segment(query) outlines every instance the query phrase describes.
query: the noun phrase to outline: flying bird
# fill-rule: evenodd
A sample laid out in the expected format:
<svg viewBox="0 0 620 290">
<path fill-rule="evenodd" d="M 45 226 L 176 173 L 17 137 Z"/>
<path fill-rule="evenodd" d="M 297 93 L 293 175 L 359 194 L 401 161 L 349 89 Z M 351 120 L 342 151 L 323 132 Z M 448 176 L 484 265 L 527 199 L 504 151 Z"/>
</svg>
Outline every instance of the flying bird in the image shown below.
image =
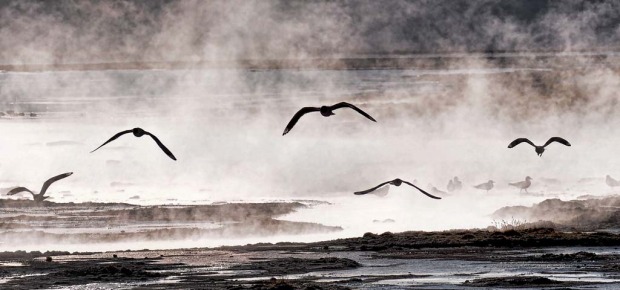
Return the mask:
<svg viewBox="0 0 620 290">
<path fill-rule="evenodd" d="M 417 189 L 422 193 L 426 195 L 431 198 L 437 199 L 441 199 L 441 198 L 430 194 L 411 183 L 397 178 L 391 181 L 388 181 L 380 184 L 370 189 L 362 191 L 356 192 L 353 193 L 356 195 L 362 195 L 367 194 L 387 184 L 393 185 L 395 186 L 399 186 L 403 183 L 407 184 Z"/>
<path fill-rule="evenodd" d="M 331 106 L 311 107 L 305 107 L 299 110 L 292 118 L 287 125 L 283 133 L 284 136 L 290 131 L 303 115 L 312 112 L 320 112 L 322 116 L 327 117 L 334 115 L 333 111 L 337 109 L 344 108 L 349 108 L 354 110 L 372 121 L 376 122 L 376 120 L 368 114 L 357 107 L 349 103 L 345 102 L 341 102 Z"/>
<path fill-rule="evenodd" d="M 609 175 L 607 175 L 606 178 L 606 184 L 611 187 L 613 187 L 620 186 L 620 181 L 616 180 Z"/>
<path fill-rule="evenodd" d="M 73 172 L 67 172 L 69 173 L 64 173 L 53 177 L 47 180 L 43 185 L 41 189 L 39 194 L 36 194 L 30 190 L 25 187 L 17 187 L 11 190 L 6 194 L 8 195 L 12 195 L 25 191 L 31 193 L 35 202 L 41 202 L 46 199 L 50 197 L 48 196 L 44 196 L 47 190 L 50 186 L 53 183 L 61 179 L 63 179 L 73 174 Z"/>
<path fill-rule="evenodd" d="M 535 152 L 537 153 L 539 157 L 544 153 L 545 149 L 545 147 L 554 142 L 557 142 L 566 146 L 571 146 L 571 144 L 566 140 L 560 137 L 552 137 L 542 146 L 538 146 L 531 142 L 529 139 L 525 138 L 518 138 L 511 142 L 508 146 L 508 148 L 512 148 L 519 144 L 523 142 L 525 142 L 531 145 L 535 148 Z"/>
<path fill-rule="evenodd" d="M 485 190 L 486 190 L 488 194 L 489 189 L 490 191 L 494 186 L 494 184 L 495 182 L 491 180 L 487 181 L 489 182 L 484 183 L 474 186 L 475 188 Z"/>
<path fill-rule="evenodd" d="M 509 185 L 514 186 L 520 188 L 520 192 L 522 192 L 524 189 L 526 193 L 528 193 L 527 188 L 529 188 L 531 186 L 531 182 L 532 178 L 528 176 L 526 176 L 525 181 L 516 182 L 512 183 L 509 183 Z"/>
<path fill-rule="evenodd" d="M 154 135 L 140 128 L 133 128 L 135 129 L 127 130 L 118 133 L 112 137 L 100 146 L 90 152 L 92 153 L 94 152 L 105 145 L 115 140 L 121 136 L 128 133 L 132 133 L 136 137 L 142 137 L 143 135 L 147 135 L 151 137 L 157 144 L 165 154 L 169 156 L 172 159 L 176 161 L 177 160 L 176 158 L 168 148 L 164 146 L 164 144 Z"/>
</svg>

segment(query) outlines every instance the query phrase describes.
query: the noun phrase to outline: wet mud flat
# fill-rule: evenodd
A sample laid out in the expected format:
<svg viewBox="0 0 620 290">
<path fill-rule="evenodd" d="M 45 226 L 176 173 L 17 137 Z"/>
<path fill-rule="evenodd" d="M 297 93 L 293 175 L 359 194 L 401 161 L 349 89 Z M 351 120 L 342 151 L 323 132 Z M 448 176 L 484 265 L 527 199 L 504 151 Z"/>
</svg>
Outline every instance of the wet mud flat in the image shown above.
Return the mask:
<svg viewBox="0 0 620 290">
<path fill-rule="evenodd" d="M 322 233 L 340 231 L 340 227 L 322 225 L 315 223 L 286 221 L 277 219 L 284 215 L 313 206 L 311 202 L 228 203 L 201 205 L 173 205 L 143 206 L 120 203 L 61 203 L 45 202 L 37 204 L 27 200 L 0 200 L 0 244 L 11 244 L 18 240 L 23 245 L 44 242 L 69 245 L 91 243 L 113 243 L 146 240 L 165 241 L 203 238 L 252 237 L 279 235 L 293 235 L 305 233 Z"/>
<path fill-rule="evenodd" d="M 560 232 L 551 228 L 498 232 L 479 230 L 366 234 L 362 237 L 311 243 L 271 243 L 231 247 L 160 250 L 124 251 L 96 253 L 44 253 L 8 252 L 0 253 L 0 286 L 4 289 L 28 289 L 66 287 L 73 289 L 84 289 L 93 287 L 131 289 L 372 289 L 399 288 L 513 288 L 614 289 L 620 287 L 620 234 Z"/>
</svg>

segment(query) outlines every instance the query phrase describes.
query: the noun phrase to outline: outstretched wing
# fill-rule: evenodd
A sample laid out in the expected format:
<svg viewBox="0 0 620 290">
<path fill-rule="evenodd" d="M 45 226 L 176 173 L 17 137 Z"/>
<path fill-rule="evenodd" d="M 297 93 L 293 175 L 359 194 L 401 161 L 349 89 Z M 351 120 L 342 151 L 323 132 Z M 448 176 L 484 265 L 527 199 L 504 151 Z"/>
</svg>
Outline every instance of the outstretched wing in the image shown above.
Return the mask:
<svg viewBox="0 0 620 290">
<path fill-rule="evenodd" d="M 372 121 L 376 122 L 376 120 L 368 114 L 362 110 L 355 106 L 349 103 L 345 102 L 341 102 L 331 106 L 332 111 L 333 110 L 341 108 L 350 108 L 356 111 Z"/>
<path fill-rule="evenodd" d="M 517 138 L 508 145 L 508 148 L 512 148 L 517 145 L 523 142 L 525 142 L 533 146 L 534 147 L 536 147 L 536 145 L 532 143 L 529 139 L 525 138 Z"/>
<path fill-rule="evenodd" d="M 51 184 L 61 179 L 63 179 L 73 174 L 73 172 L 67 172 L 53 177 L 47 180 L 43 185 L 41 189 L 40 194 L 45 194 L 45 193 Z"/>
<path fill-rule="evenodd" d="M 292 118 L 287 125 L 282 135 L 286 135 L 293 127 L 304 114 L 317 111 L 320 111 L 320 108 L 312 107 L 305 107 L 301 109 L 292 117 Z"/>
<path fill-rule="evenodd" d="M 13 195 L 18 193 L 21 192 L 25 191 L 30 193 L 34 195 L 34 193 L 30 190 L 24 187 L 16 187 L 8 192 L 7 195 Z"/>
<path fill-rule="evenodd" d="M 121 136 L 128 133 L 132 132 L 132 130 L 126 130 L 121 132 L 120 132 L 115 135 L 108 140 L 104 143 L 92 151 L 91 152 L 91 153 L 97 150 L 110 142 L 115 140 Z"/>
<path fill-rule="evenodd" d="M 415 185 L 411 183 L 406 181 L 402 181 L 402 182 L 411 186 L 415 188 L 421 192 L 422 193 L 426 195 L 431 198 L 436 199 L 441 199 L 441 197 L 438 197 L 428 193 L 425 191 L 421 189 Z"/>
<path fill-rule="evenodd" d="M 566 146 L 571 146 L 571 144 L 566 140 L 560 137 L 552 137 L 542 146 L 545 147 L 553 142 L 557 142 L 562 144 Z"/>
<path fill-rule="evenodd" d="M 391 181 L 387 181 L 387 182 L 382 183 L 370 189 L 364 190 L 365 191 L 354 192 L 355 195 L 363 195 L 371 192 L 379 188 L 384 185 L 389 183 Z"/>
<path fill-rule="evenodd" d="M 167 155 L 172 159 L 176 161 L 177 160 L 170 150 L 165 146 L 163 144 L 156 136 L 148 132 L 144 133 L 151 137 L 164 152 Z"/>
</svg>

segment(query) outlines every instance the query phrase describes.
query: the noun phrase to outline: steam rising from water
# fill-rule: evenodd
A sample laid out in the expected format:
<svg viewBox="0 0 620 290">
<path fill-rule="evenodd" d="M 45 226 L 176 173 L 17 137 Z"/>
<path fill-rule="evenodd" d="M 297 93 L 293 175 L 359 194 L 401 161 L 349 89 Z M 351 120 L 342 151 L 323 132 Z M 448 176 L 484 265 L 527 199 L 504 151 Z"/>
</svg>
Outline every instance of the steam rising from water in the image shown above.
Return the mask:
<svg viewBox="0 0 620 290">
<path fill-rule="evenodd" d="M 46 179 L 61 172 L 74 171 L 74 176 L 53 185 L 50 190 L 56 201 L 125 201 L 136 194 L 144 204 L 209 202 L 227 200 L 249 201 L 319 197 L 335 203 L 285 217 L 346 227 L 343 236 L 371 231 L 484 227 L 491 224 L 487 215 L 503 205 L 528 204 L 546 198 L 513 196 L 507 183 L 521 180 L 527 175 L 534 177 L 532 191 L 567 199 L 583 194 L 608 194 L 602 179 L 606 174 L 620 175 L 620 165 L 613 157 L 620 140 L 614 129 L 620 124 L 617 96 L 620 86 L 615 49 L 619 43 L 618 8 L 614 0 L 581 5 L 579 1 L 538 1 L 533 4 L 508 4 L 492 1 L 394 1 L 384 5 L 369 1 L 309 3 L 292 1 L 150 2 L 78 3 L 76 7 L 27 0 L 0 5 L 0 38 L 12 40 L 0 42 L 0 65 L 165 61 L 210 61 L 197 69 L 9 72 L 0 73 L 0 106 L 3 110 L 37 112 L 41 118 L 0 120 L 0 130 L 3 134 L 0 189 L 21 184 L 35 190 Z M 428 65 L 421 69 L 365 70 L 260 70 L 220 68 L 212 63 L 219 61 L 239 65 L 250 59 L 290 59 L 312 61 L 319 57 L 367 57 L 397 52 L 410 53 L 480 52 L 505 50 L 529 52 L 488 55 L 442 55 L 442 66 Z M 392 189 L 388 198 L 356 197 L 352 193 L 398 177 L 443 189 L 452 176 L 459 176 L 466 188 L 457 196 L 436 202 L 403 187 Z M 285 138 L 280 135 L 290 117 L 301 107 L 340 102 L 351 101 L 379 120 L 376 124 L 343 109 L 328 119 L 308 114 Z M 149 139 L 126 136 L 93 154 L 87 153 L 118 131 L 138 126 L 155 133 L 180 160 L 172 163 Z M 552 145 L 541 159 L 525 144 L 509 150 L 505 146 L 516 137 L 527 137 L 540 144 L 551 136 L 562 136 L 574 144 L 570 148 Z M 488 198 L 470 187 L 493 178 L 497 185 Z M 584 177 L 600 177 L 602 183 L 584 186 L 577 181 Z M 397 221 L 394 225 L 371 223 L 388 217 Z M 544 182 L 545 178 L 560 179 L 560 185 Z M 48 142 L 70 141 L 51 147 Z M 64 199 L 57 192 L 71 191 Z"/>
</svg>

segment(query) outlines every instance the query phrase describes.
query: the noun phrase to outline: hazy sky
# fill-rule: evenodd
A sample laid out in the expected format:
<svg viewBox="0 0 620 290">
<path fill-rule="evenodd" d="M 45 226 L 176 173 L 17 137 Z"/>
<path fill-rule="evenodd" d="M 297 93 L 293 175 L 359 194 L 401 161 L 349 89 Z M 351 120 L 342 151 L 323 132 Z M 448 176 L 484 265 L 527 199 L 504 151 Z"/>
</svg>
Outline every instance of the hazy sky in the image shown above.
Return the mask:
<svg viewBox="0 0 620 290">
<path fill-rule="evenodd" d="M 0 64 L 153 61 L 234 60 L 264 58 L 296 58 L 358 55 L 363 54 L 459 52 L 468 51 L 550 51 L 608 50 L 620 47 L 620 2 L 614 0 L 602 1 L 578 1 L 528 0 L 516 1 L 480 0 L 306 1 L 293 0 L 171 1 L 155 0 L 145 1 L 47 1 L 22 0 L 0 2 Z"/>
</svg>

